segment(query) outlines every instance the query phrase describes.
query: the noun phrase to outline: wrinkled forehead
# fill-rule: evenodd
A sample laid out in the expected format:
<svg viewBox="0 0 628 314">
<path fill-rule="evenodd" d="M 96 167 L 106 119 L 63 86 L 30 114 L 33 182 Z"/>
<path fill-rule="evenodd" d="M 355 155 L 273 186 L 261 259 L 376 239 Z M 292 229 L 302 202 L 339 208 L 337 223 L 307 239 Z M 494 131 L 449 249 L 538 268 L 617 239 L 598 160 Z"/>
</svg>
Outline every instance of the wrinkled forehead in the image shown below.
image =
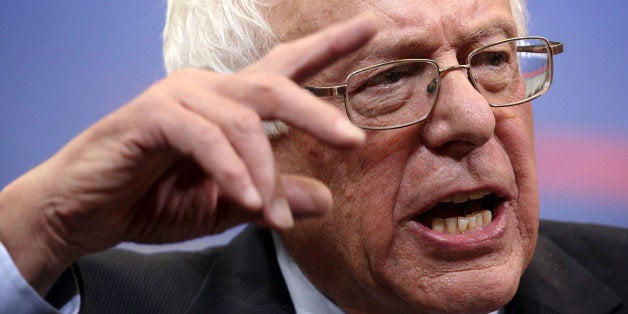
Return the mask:
<svg viewBox="0 0 628 314">
<path fill-rule="evenodd" d="M 269 15 L 269 19 L 276 34 L 281 41 L 291 40 L 314 32 L 336 22 L 345 20 L 365 12 L 369 12 L 378 16 L 381 22 L 380 31 L 374 41 L 398 41 L 409 36 L 421 41 L 426 45 L 441 45 L 443 40 L 450 41 L 458 41 L 472 39 L 482 34 L 501 32 L 511 37 L 516 36 L 517 32 L 508 0 L 456 0 L 452 1 L 434 0 L 382 0 L 348 1 L 333 0 L 327 1 L 293 0 L 282 0 L 273 5 Z"/>
<path fill-rule="evenodd" d="M 517 37 L 517 29 L 512 14 L 509 0 L 385 0 L 339 1 L 282 0 L 270 10 L 269 21 L 280 41 L 287 41 L 302 37 L 339 21 L 343 21 L 363 13 L 368 12 L 378 16 L 380 23 L 378 33 L 368 44 L 329 68 L 313 80 L 320 79 L 328 84 L 339 84 L 347 75 L 355 70 L 374 64 L 396 59 L 413 58 L 434 58 L 441 51 L 453 51 L 464 54 L 484 45 L 511 37 Z"/>
</svg>

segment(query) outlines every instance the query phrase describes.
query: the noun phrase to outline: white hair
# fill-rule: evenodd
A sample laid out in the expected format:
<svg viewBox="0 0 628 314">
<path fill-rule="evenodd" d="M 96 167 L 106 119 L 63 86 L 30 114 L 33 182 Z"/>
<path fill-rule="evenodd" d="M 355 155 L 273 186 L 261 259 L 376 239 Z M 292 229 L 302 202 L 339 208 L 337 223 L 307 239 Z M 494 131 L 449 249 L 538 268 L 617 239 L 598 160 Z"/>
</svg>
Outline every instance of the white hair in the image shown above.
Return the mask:
<svg viewBox="0 0 628 314">
<path fill-rule="evenodd" d="M 511 10 L 515 24 L 517 28 L 518 36 L 524 36 L 528 34 L 528 14 L 526 6 L 526 0 L 510 0 Z"/>
<path fill-rule="evenodd" d="M 264 15 L 263 9 L 269 6 L 262 0 L 168 0 L 166 23 L 163 34 L 163 57 L 167 74 L 186 67 L 204 68 L 223 73 L 232 73 L 241 69 L 261 58 L 279 42 Z M 511 8 L 519 36 L 527 34 L 527 14 L 525 0 L 510 0 Z M 279 135 L 289 129 L 282 123 L 265 123 L 267 134 L 273 137 Z"/>
<path fill-rule="evenodd" d="M 163 54 L 165 66 L 168 73 L 187 67 L 206 68 L 219 72 L 226 73 L 234 72 L 258 60 L 277 44 L 277 40 L 261 9 L 264 4 L 259 0 L 168 0 L 166 23 L 163 35 Z"/>
</svg>

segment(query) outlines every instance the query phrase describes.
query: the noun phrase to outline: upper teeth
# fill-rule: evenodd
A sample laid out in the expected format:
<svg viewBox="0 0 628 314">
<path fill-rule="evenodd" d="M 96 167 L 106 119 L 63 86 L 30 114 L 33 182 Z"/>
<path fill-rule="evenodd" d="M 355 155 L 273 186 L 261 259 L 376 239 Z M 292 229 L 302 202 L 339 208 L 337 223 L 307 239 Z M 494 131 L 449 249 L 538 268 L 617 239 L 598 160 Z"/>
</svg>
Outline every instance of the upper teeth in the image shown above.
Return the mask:
<svg viewBox="0 0 628 314">
<path fill-rule="evenodd" d="M 464 234 L 467 232 L 472 232 L 483 228 L 492 222 L 492 211 L 484 209 L 480 211 L 474 212 L 465 216 L 442 218 L 432 218 L 432 219 L 429 225 L 433 230 L 443 233 L 448 233 L 452 235 L 459 234 Z"/>
<path fill-rule="evenodd" d="M 446 202 L 461 203 L 465 202 L 469 200 L 474 200 L 479 199 L 487 195 L 489 195 L 492 193 L 489 191 L 476 191 L 478 192 L 456 194 L 449 197 L 443 200 L 442 202 Z"/>
</svg>

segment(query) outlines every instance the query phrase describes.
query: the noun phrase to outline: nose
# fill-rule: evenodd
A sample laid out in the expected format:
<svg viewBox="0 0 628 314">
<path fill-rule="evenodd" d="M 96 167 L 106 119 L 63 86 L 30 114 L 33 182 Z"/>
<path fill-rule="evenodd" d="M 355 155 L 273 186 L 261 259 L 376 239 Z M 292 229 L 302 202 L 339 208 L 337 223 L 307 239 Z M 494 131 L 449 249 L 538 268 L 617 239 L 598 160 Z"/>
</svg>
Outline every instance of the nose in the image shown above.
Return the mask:
<svg viewBox="0 0 628 314">
<path fill-rule="evenodd" d="M 492 109 L 486 100 L 473 86 L 467 77 L 465 68 L 458 66 L 454 66 L 445 69 L 441 75 L 440 89 L 437 101 L 429 118 L 424 123 L 422 134 L 424 144 L 430 148 L 438 150 L 444 154 L 453 156 L 457 158 L 467 154 L 472 150 L 483 145 L 493 136 L 496 122 Z"/>
</svg>

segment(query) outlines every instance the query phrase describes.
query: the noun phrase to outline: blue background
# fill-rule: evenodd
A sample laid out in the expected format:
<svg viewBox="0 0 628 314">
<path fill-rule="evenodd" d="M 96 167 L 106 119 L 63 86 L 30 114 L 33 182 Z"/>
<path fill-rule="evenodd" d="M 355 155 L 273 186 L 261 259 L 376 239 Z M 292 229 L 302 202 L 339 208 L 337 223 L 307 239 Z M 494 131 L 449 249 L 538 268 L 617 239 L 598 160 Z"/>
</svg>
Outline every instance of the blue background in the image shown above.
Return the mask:
<svg viewBox="0 0 628 314">
<path fill-rule="evenodd" d="M 152 83 L 164 76 L 161 60 L 161 31 L 164 23 L 165 3 L 158 1 L 21 1 L 0 1 L 0 188 L 47 158 L 66 142 L 98 119 L 131 99 Z M 556 58 L 554 85 L 550 93 L 535 102 L 537 138 L 551 137 L 555 134 L 567 134 L 576 140 L 581 137 L 608 140 L 625 152 L 628 145 L 628 108 L 625 104 L 628 97 L 625 60 L 627 55 L 626 1 L 576 1 L 560 0 L 546 1 L 534 0 L 527 3 L 531 16 L 530 33 L 565 42 L 565 53 Z M 613 194 L 595 198 L 581 193 L 557 193 L 540 180 L 542 216 L 555 219 L 599 222 L 628 227 L 628 211 L 624 203 L 628 198 L 628 183 Z M 627 174 L 625 161 L 604 165 Z M 583 148 L 583 154 L 596 154 Z"/>
</svg>

